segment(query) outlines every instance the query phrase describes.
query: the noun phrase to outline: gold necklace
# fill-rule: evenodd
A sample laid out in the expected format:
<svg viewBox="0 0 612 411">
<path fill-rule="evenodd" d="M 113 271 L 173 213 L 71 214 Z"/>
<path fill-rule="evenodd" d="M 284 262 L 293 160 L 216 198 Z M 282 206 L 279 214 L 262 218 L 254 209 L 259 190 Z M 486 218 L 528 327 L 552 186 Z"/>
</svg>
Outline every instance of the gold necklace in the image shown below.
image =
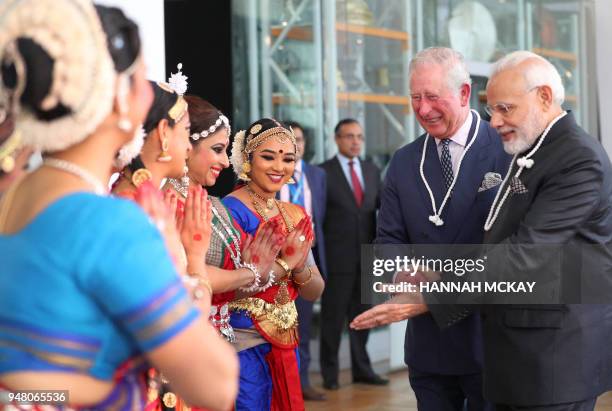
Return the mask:
<svg viewBox="0 0 612 411">
<path fill-rule="evenodd" d="M 268 198 L 266 198 L 255 192 L 251 187 L 247 185 L 246 188 L 248 192 L 252 199 L 254 197 L 265 203 L 266 207 L 266 213 L 273 210 L 275 203 L 275 199 L 274 197 Z"/>
<path fill-rule="evenodd" d="M 276 206 L 284 221 L 288 232 L 292 232 L 294 230 L 294 226 L 292 221 L 290 217 L 289 217 L 283 204 L 275 198 L 265 199 L 252 190 L 249 186 L 246 186 L 247 192 L 251 199 L 252 204 L 256 211 L 262 218 L 265 222 L 269 221 L 270 217 L 268 215 L 269 212 L 273 210 L 274 206 Z M 266 209 L 257 201 L 258 199 L 264 201 L 272 203 L 270 204 L 266 204 Z"/>
</svg>

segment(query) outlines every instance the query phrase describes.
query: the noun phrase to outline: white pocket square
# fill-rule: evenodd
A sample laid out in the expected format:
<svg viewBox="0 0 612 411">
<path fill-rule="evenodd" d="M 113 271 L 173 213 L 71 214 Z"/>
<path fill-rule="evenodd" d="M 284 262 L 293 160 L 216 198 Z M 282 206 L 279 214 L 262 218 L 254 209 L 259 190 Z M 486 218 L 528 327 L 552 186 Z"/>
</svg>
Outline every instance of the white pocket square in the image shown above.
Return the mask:
<svg viewBox="0 0 612 411">
<path fill-rule="evenodd" d="M 502 183 L 502 178 L 500 174 L 499 173 L 491 172 L 487 172 L 484 177 L 478 190 L 478 192 L 480 192 L 485 191 L 497 186 Z"/>
</svg>

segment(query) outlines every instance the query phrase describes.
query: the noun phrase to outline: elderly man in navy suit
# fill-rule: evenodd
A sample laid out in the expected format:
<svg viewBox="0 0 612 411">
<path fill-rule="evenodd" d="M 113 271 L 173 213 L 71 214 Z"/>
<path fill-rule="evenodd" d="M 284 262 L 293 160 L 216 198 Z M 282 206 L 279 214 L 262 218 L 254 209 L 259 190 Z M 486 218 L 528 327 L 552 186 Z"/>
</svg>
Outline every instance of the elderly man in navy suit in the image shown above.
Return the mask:
<svg viewBox="0 0 612 411">
<path fill-rule="evenodd" d="M 294 121 L 285 121 L 285 126 L 292 129 L 296 137 L 297 147 L 296 165 L 294 175 L 295 185 L 285 185 L 280 192 L 280 199 L 302 206 L 311 217 L 314 225 L 315 237 L 315 244 L 313 248 L 313 254 L 320 272 L 325 277 L 326 269 L 325 250 L 323 230 L 323 221 L 325 217 L 326 197 L 326 172 L 319 167 L 311 165 L 303 159 L 306 143 L 304 129 L 300 124 Z M 299 351 L 300 357 L 300 376 L 304 400 L 321 401 L 326 399 L 324 394 L 316 390 L 311 386 L 308 373 L 310 361 L 310 333 L 314 303 L 298 297 L 296 303 L 298 314 L 300 341 Z"/>
<path fill-rule="evenodd" d="M 417 120 L 427 133 L 397 151 L 390 163 L 382 192 L 376 243 L 381 244 L 478 244 L 482 242 L 487 213 L 496 193 L 496 189 L 510 161 L 495 130 L 474 111 L 470 109 L 471 80 L 461 54 L 449 48 L 437 47 L 420 51 L 411 62 L 409 72 L 412 106 Z M 405 360 L 409 368 L 410 383 L 416 395 L 419 410 L 432 411 L 487 410 L 491 407 L 482 397 L 482 337 L 480 321 L 476 313 L 441 331 L 430 314 L 424 314 L 408 321 L 405 342 Z"/>
</svg>

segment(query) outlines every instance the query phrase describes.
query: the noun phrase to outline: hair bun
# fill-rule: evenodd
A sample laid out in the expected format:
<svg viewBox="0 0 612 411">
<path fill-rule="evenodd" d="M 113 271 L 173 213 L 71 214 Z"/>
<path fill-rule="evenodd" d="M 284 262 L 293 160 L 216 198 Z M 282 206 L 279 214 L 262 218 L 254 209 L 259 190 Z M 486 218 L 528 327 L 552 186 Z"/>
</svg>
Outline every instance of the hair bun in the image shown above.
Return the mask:
<svg viewBox="0 0 612 411">
<path fill-rule="evenodd" d="M 116 74 L 107 44 L 107 38 L 93 4 L 88 0 L 3 0 L 0 10 L 0 19 L 4 28 L 0 32 L 0 60 L 2 64 L 2 85 L 4 94 L 12 95 L 15 104 L 20 104 L 16 120 L 23 132 L 24 143 L 42 151 L 60 151 L 82 141 L 93 132 L 112 110 Z"/>
</svg>

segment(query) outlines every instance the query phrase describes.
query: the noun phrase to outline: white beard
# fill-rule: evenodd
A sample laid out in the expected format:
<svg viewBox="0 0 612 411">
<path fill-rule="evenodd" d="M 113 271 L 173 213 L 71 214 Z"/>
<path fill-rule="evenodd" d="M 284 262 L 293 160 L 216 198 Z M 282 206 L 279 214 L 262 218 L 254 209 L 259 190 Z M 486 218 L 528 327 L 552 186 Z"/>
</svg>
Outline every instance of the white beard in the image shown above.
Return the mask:
<svg viewBox="0 0 612 411">
<path fill-rule="evenodd" d="M 503 141 L 504 151 L 511 155 L 518 154 L 524 152 L 530 148 L 541 134 L 545 127 L 542 126 L 538 118 L 540 114 L 533 108 L 528 114 L 526 121 L 522 126 L 515 128 L 502 128 L 498 130 L 501 134 L 510 131 L 514 131 L 515 135 L 515 138 L 509 141 Z"/>
<path fill-rule="evenodd" d="M 140 154 L 140 152 L 144 144 L 144 140 L 146 135 L 145 131 L 142 126 L 137 128 L 135 133 L 132 139 L 121 148 L 115 159 L 114 163 L 114 167 L 121 170 L 129 164 L 130 164 L 133 159 Z"/>
</svg>

